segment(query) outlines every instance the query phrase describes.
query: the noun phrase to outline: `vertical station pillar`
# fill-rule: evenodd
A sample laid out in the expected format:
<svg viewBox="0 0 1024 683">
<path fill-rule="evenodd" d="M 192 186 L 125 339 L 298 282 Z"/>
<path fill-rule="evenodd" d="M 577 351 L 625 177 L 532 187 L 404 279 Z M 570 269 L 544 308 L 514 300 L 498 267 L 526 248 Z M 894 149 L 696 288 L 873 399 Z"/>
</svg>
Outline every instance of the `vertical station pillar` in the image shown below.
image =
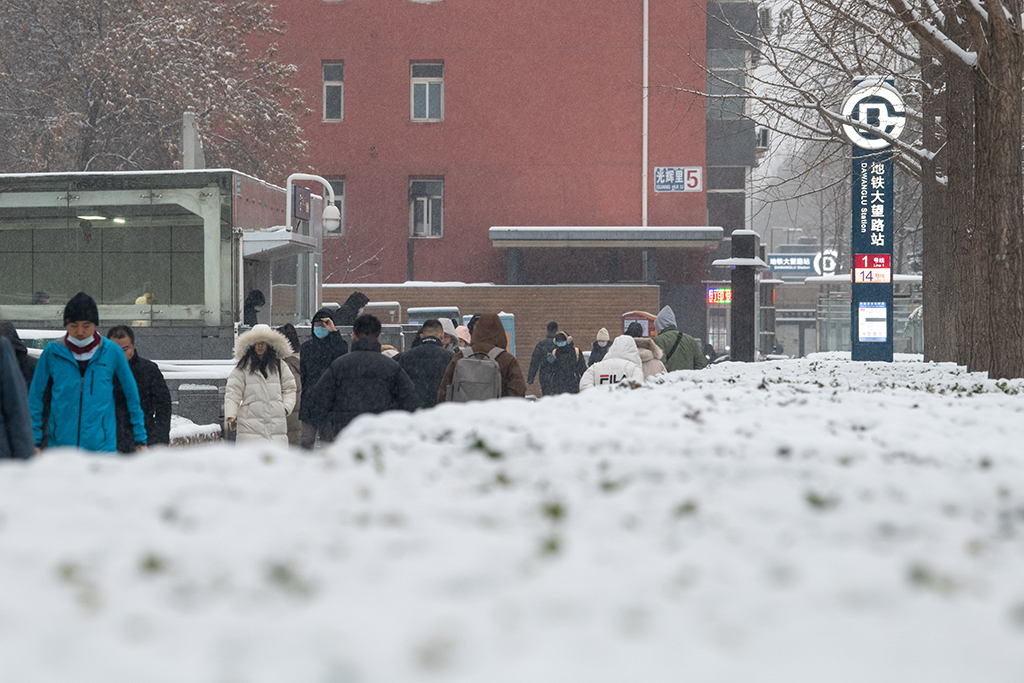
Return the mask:
<svg viewBox="0 0 1024 683">
<path fill-rule="evenodd" d="M 879 361 L 892 362 L 894 324 L 892 271 L 894 180 L 892 141 L 899 137 L 905 125 L 906 117 L 903 100 L 893 86 L 883 78 L 876 76 L 859 81 L 843 103 L 843 116 L 852 121 L 842 127 L 853 145 L 852 166 L 852 237 L 851 358 L 855 361 Z"/>
</svg>

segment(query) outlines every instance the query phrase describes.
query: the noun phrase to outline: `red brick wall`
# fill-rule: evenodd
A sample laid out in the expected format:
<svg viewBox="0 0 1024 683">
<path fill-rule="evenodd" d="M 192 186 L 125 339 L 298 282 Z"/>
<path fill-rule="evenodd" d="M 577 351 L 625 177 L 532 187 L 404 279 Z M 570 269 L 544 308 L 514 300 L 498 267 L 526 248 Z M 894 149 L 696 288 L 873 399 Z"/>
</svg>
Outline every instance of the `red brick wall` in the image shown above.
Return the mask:
<svg viewBox="0 0 1024 683">
<path fill-rule="evenodd" d="M 503 282 L 506 277 L 504 254 L 489 243 L 489 226 L 572 225 L 640 226 L 643 191 L 648 195 L 650 225 L 705 225 L 706 193 L 653 193 L 654 166 L 705 166 L 705 110 L 703 98 L 682 92 L 677 86 L 703 90 L 706 23 L 705 1 L 651 0 L 649 178 L 646 191 L 642 184 L 643 80 L 643 3 L 612 0 L 518 0 L 511 2 L 452 0 L 426 4 L 402 0 L 275 0 L 276 16 L 288 22 L 286 34 L 273 37 L 280 44 L 279 59 L 298 65 L 297 81 L 313 114 L 302 119 L 309 157 L 298 164 L 328 178 L 345 177 L 346 237 L 324 240 L 324 282 L 400 282 L 405 280 Z M 409 208 L 409 176 L 444 177 L 444 237 L 415 240 L 414 273 L 408 276 Z M 410 122 L 410 61 L 444 61 L 444 121 L 428 123 Z M 344 61 L 344 121 L 322 122 L 322 61 Z"/>
<path fill-rule="evenodd" d="M 407 320 L 406 310 L 411 307 L 442 306 L 457 306 L 462 315 L 487 312 L 515 314 L 516 354 L 525 375 L 528 371 L 531 354 L 536 343 L 546 336 L 546 326 L 549 321 L 558 321 L 561 330 L 573 336 L 576 346 L 589 351 L 599 329 L 605 326 L 613 338 L 622 332 L 622 314 L 638 309 L 656 314 L 659 309 L 659 287 L 643 285 L 584 285 L 517 286 L 467 285 L 462 286 L 324 285 L 322 301 L 343 303 L 353 291 L 362 291 L 372 302 L 396 301 L 402 304 L 402 321 Z M 532 393 L 540 390 L 536 381 L 529 388 Z"/>
</svg>

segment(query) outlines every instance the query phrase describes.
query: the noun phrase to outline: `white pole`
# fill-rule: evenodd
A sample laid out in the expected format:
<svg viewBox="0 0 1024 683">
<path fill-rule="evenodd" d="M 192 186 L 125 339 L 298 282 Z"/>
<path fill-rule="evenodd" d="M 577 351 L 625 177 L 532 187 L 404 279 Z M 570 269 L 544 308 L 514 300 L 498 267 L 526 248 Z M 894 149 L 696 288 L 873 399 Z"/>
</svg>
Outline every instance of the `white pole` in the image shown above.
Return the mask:
<svg viewBox="0 0 1024 683">
<path fill-rule="evenodd" d="M 642 222 L 642 227 L 647 227 L 648 223 L 648 162 L 649 124 L 648 125 L 649 105 L 648 99 L 649 91 L 649 0 L 644 0 L 643 11 L 643 68 L 642 139 Z"/>
</svg>

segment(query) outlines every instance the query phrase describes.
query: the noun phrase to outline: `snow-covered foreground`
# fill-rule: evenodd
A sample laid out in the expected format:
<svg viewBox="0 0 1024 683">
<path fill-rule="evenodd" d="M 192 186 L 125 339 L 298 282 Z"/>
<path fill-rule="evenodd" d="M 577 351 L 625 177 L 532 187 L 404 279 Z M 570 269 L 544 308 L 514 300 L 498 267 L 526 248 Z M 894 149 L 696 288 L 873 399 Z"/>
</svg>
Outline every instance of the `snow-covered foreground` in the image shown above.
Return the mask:
<svg viewBox="0 0 1024 683">
<path fill-rule="evenodd" d="M 55 452 L 30 463 L 0 463 L 0 680 L 16 682 L 458 682 L 1021 683 L 1024 678 L 1024 396 L 1021 383 L 1001 384 L 948 367 L 903 362 L 891 366 L 819 360 L 725 365 L 674 375 L 660 385 L 547 399 L 534 403 L 510 400 L 359 419 L 328 452 L 310 456 L 271 447 L 244 450 L 221 446 L 159 451 L 129 460 Z"/>
</svg>

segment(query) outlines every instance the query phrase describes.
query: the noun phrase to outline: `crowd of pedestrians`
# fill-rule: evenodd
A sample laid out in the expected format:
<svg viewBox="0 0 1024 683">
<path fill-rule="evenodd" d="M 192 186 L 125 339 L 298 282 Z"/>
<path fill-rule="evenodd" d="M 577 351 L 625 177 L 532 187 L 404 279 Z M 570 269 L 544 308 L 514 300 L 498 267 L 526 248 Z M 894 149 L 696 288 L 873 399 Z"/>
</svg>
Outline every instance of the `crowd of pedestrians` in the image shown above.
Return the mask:
<svg viewBox="0 0 1024 683">
<path fill-rule="evenodd" d="M 627 383 L 636 387 L 650 377 L 675 370 L 704 368 L 708 362 L 697 341 L 677 328 L 673 310 L 666 305 L 653 321 L 656 337 L 647 337 L 638 322 L 613 339 L 606 328 L 599 329 L 587 355 L 555 321 L 547 324 L 547 336 L 535 346 L 526 375 L 508 348 L 509 339 L 500 317 L 493 312 L 473 316 L 465 326 L 448 319 L 428 319 L 404 353 L 381 343 L 382 324 L 374 315 L 360 314 L 369 299 L 357 291 L 337 310 L 320 309 L 312 318 L 309 338 L 302 342 L 293 324 L 275 329 L 255 321 L 266 299 L 255 289 L 246 300 L 245 317 L 253 326 L 238 337 L 234 349 L 235 364 L 226 381 L 223 409 L 227 436 L 239 442 L 270 441 L 308 449 L 330 442 L 359 415 L 431 408 L 441 403 L 505 397 L 526 397 L 528 385 L 539 379 L 541 394 L 547 396 Z M 11 323 L 0 323 L 0 458 L 27 458 L 47 447 L 72 446 L 95 452 L 132 453 L 170 442 L 171 396 L 158 365 L 139 354 L 132 326 L 117 325 L 100 336 L 98 309 L 92 297 L 80 292 L 64 308 L 65 337 L 48 344 L 36 361 Z M 343 326 L 352 327 L 350 341 L 338 329 Z"/>
</svg>

